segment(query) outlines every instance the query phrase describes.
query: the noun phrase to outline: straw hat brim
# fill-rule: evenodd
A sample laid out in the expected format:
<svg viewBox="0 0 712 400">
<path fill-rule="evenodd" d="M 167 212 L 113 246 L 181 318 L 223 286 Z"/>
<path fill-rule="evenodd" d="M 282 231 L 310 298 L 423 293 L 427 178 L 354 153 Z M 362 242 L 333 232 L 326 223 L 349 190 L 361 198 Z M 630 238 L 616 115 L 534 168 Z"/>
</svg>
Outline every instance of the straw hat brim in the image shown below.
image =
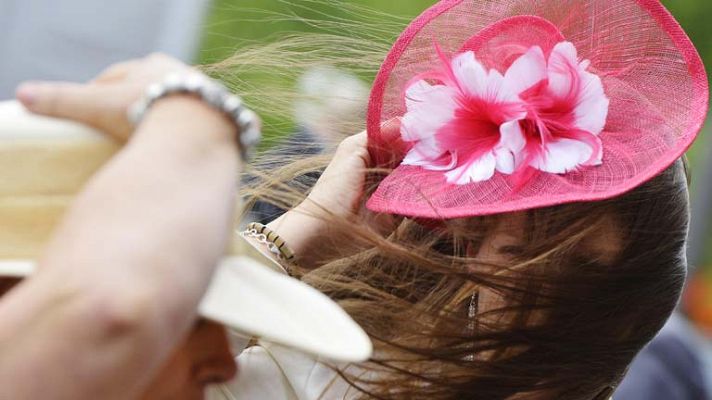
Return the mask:
<svg viewBox="0 0 712 400">
<path fill-rule="evenodd" d="M 364 361 L 371 356 L 372 344 L 365 332 L 333 301 L 317 290 L 301 282 L 279 273 L 249 257 L 231 257 L 223 260 L 218 266 L 198 309 L 199 315 L 250 336 L 263 340 L 295 348 L 315 356 L 325 357 L 333 361 L 353 362 Z M 36 268 L 35 263 L 28 261 L 1 261 L 0 266 L 0 277 L 22 279 L 31 276 Z"/>
</svg>

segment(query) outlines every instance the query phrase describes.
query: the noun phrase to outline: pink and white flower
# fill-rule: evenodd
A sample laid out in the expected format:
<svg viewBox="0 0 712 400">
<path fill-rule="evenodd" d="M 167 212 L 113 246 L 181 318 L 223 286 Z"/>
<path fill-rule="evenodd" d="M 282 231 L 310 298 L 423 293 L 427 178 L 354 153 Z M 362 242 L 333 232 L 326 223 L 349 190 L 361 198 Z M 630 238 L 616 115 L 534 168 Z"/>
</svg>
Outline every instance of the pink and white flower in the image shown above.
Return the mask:
<svg viewBox="0 0 712 400">
<path fill-rule="evenodd" d="M 509 141 L 508 136 L 500 134 L 500 127 L 508 121 L 523 119 L 526 115 L 526 109 L 515 93 L 506 87 L 504 77 L 496 70 L 487 71 L 476 59 L 473 52 L 465 52 L 449 62 L 443 58 L 444 66 L 442 70 L 412 84 L 406 90 L 406 104 L 408 111 L 401 121 L 401 133 L 404 141 L 415 143 L 403 161 L 403 165 L 417 165 L 429 170 L 445 171 L 448 182 L 459 184 L 484 181 L 491 178 L 497 170 L 504 173 L 513 173 L 515 166 L 515 154 L 521 150 L 523 143 Z M 442 84 L 432 85 L 427 82 L 427 78 L 439 80 Z"/>
<path fill-rule="evenodd" d="M 519 97 L 527 106 L 527 117 L 502 127 L 511 135 L 523 137 L 526 143 L 525 149 L 521 152 L 518 162 L 544 172 L 560 174 L 566 173 L 584 166 L 594 166 L 602 164 L 603 148 L 599 135 L 604 129 L 607 119 L 610 101 L 606 95 L 600 77 L 588 71 L 589 61 L 579 62 L 576 48 L 571 42 L 561 42 L 554 47 L 547 62 L 540 47 L 533 47 L 510 68 L 511 80 L 504 78 L 512 82 L 521 81 L 522 72 L 527 74 L 526 82 L 515 87 Z M 514 66 L 518 63 L 521 69 L 517 71 Z"/>
<path fill-rule="evenodd" d="M 598 134 L 604 129 L 609 103 L 599 77 L 587 71 L 588 62 L 578 62 L 576 48 L 570 42 L 562 42 L 555 47 L 547 60 L 541 48 L 533 47 L 513 63 L 503 75 L 497 70 L 487 70 L 476 58 L 473 52 L 461 53 L 450 62 L 438 49 L 444 68 L 418 76 L 406 89 L 405 97 L 407 112 L 402 119 L 401 134 L 403 140 L 413 145 L 403 161 L 404 165 L 420 166 L 425 169 L 444 172 L 448 182 L 459 185 L 489 180 L 498 171 L 506 175 L 528 166 L 549 173 L 564 173 L 582 166 L 601 164 L 602 158 L 602 146 Z"/>
</svg>

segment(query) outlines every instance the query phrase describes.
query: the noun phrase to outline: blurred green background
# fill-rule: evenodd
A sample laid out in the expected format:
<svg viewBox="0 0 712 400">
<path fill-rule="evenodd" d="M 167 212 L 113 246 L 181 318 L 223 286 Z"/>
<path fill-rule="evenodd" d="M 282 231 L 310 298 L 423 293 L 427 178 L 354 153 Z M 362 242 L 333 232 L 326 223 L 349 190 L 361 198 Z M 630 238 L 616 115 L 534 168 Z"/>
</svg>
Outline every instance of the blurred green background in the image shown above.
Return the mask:
<svg viewBox="0 0 712 400">
<path fill-rule="evenodd" d="M 380 16 L 384 21 L 391 20 L 393 16 L 409 19 L 417 15 L 436 1 L 432 0 L 317 0 L 215 0 L 204 37 L 200 62 L 212 62 L 223 59 L 234 53 L 243 44 L 268 41 L 286 32 L 294 32 L 315 30 L 309 24 L 304 22 L 304 18 L 352 18 L 348 11 L 339 11 L 339 2 L 359 5 L 384 13 Z M 709 19 L 712 14 L 712 0 L 663 0 L 663 2 L 686 30 L 707 61 L 712 57 L 712 28 L 709 24 Z M 274 16 L 285 16 L 282 21 Z M 289 18 L 296 15 L 300 18 Z"/>
</svg>

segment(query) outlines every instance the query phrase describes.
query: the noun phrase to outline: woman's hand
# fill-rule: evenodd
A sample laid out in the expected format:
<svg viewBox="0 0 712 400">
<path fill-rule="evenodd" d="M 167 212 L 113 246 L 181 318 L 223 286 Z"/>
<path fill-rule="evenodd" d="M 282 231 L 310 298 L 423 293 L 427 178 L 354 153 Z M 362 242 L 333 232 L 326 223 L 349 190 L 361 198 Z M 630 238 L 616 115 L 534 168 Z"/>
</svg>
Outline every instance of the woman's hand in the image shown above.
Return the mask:
<svg viewBox="0 0 712 400">
<path fill-rule="evenodd" d="M 368 169 L 374 167 L 367 148 L 367 133 L 363 132 L 345 139 L 338 147 L 332 160 L 304 202 L 278 219 L 269 224 L 270 228 L 277 232 L 294 251 L 300 265 L 304 267 L 316 266 L 322 261 L 334 255 L 334 250 L 342 252 L 348 250 L 353 243 L 352 237 L 343 237 L 341 230 L 333 229 L 330 222 L 336 219 L 359 221 L 368 220 L 374 224 L 373 228 L 382 232 L 388 232 L 395 226 L 396 218 L 390 215 L 365 215 L 369 212 L 363 206 Z M 395 142 L 399 136 L 400 125 L 397 120 L 383 125 L 383 134 Z"/>
<path fill-rule="evenodd" d="M 357 216 L 364 192 L 367 168 L 371 167 L 371 159 L 367 147 L 367 132 L 362 133 L 349 137 L 340 143 L 331 162 L 319 179 L 307 198 L 297 209 L 302 212 L 320 215 L 325 212 L 341 218 L 349 219 Z"/>
<path fill-rule="evenodd" d="M 329 221 L 335 218 L 348 219 L 356 217 L 363 194 L 367 168 L 370 166 L 370 158 L 366 146 L 367 136 L 364 132 L 348 138 L 339 145 L 330 164 L 323 173 L 306 200 L 296 207 L 269 224 L 270 228 L 277 232 L 294 252 L 300 265 L 307 268 L 317 266 L 322 261 L 332 255 L 336 242 L 341 241 L 330 234 L 330 226 Z M 318 238 L 332 239 L 326 242 Z"/>
<path fill-rule="evenodd" d="M 101 130 L 120 140 L 127 141 L 134 128 L 128 119 L 127 111 L 134 102 L 141 98 L 149 85 L 162 80 L 167 75 L 172 73 L 191 72 L 192 68 L 173 58 L 160 54 L 155 54 L 142 59 L 129 61 L 113 65 L 87 84 L 40 82 L 26 82 L 17 89 L 17 98 L 32 112 L 43 115 L 74 120 Z"/>
</svg>

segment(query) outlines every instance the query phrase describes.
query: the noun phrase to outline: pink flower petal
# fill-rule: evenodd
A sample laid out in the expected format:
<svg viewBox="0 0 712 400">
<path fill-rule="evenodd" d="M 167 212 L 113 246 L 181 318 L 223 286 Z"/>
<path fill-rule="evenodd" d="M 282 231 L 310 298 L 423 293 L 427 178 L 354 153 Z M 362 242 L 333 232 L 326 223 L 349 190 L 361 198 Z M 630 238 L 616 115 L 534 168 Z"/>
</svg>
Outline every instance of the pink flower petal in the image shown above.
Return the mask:
<svg viewBox="0 0 712 400">
<path fill-rule="evenodd" d="M 598 166 L 602 165 L 603 161 L 603 145 L 599 137 L 596 137 L 599 143 L 598 148 L 598 152 L 590 159 L 590 163 L 589 163 L 585 165 L 592 166 Z"/>
<path fill-rule="evenodd" d="M 572 171 L 585 164 L 592 156 L 592 148 L 587 144 L 583 142 L 570 139 L 560 139 L 546 144 L 542 154 L 535 156 L 531 163 L 532 167 L 545 172 L 557 174 L 563 174 Z"/>
<path fill-rule="evenodd" d="M 450 171 L 457 166 L 458 160 L 457 153 L 448 153 L 444 154 L 438 159 L 423 166 L 424 169 L 432 171 Z"/>
<path fill-rule="evenodd" d="M 547 62 L 543 50 L 538 46 L 534 46 L 512 64 L 505 74 L 505 79 L 510 90 L 515 93 L 519 94 L 533 87 L 548 77 Z"/>
<path fill-rule="evenodd" d="M 452 184 L 463 185 L 475 182 L 482 182 L 491 179 L 494 175 L 496 167 L 496 160 L 493 152 L 489 152 L 479 158 L 466 163 L 459 167 L 445 174 L 447 181 Z"/>
</svg>

